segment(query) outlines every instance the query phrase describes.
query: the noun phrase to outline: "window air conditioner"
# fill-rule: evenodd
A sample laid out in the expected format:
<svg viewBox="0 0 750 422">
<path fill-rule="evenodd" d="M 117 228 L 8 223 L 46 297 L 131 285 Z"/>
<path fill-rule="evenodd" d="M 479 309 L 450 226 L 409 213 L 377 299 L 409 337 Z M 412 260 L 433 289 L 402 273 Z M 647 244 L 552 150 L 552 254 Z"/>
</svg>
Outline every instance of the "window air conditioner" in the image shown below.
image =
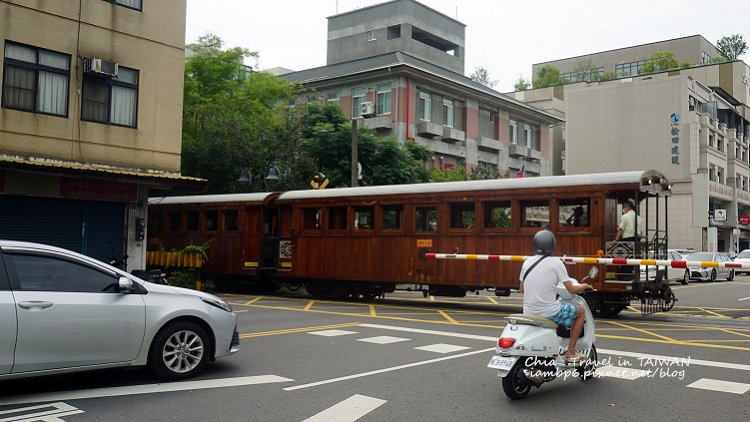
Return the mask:
<svg viewBox="0 0 750 422">
<path fill-rule="evenodd" d="M 374 106 L 375 105 L 371 102 L 364 102 L 360 104 L 360 114 L 364 117 L 371 117 L 375 115 Z"/>
<path fill-rule="evenodd" d="M 113 78 L 118 76 L 118 63 L 97 58 L 87 58 L 89 57 L 83 59 L 84 68 L 84 72 Z"/>
</svg>

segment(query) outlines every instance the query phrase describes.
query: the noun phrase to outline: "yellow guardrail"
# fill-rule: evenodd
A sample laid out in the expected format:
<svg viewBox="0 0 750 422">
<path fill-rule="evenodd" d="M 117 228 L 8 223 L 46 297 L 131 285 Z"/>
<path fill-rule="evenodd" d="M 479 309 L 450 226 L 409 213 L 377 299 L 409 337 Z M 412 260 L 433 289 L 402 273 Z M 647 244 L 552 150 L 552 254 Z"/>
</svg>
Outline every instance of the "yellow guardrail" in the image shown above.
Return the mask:
<svg viewBox="0 0 750 422">
<path fill-rule="evenodd" d="M 173 267 L 190 268 L 202 268 L 204 261 L 203 257 L 198 253 L 169 252 L 153 251 L 147 251 L 146 256 L 148 266 L 169 268 Z"/>
</svg>

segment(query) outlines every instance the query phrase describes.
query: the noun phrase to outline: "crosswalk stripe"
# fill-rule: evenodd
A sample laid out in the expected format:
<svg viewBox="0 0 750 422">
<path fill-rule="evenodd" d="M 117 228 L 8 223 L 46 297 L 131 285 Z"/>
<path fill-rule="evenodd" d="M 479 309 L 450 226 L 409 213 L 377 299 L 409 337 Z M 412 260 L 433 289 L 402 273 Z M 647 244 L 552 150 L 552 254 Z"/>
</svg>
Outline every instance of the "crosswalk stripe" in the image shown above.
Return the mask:
<svg viewBox="0 0 750 422">
<path fill-rule="evenodd" d="M 731 393 L 738 394 L 743 394 L 750 390 L 750 384 L 711 379 L 703 378 L 686 386 L 692 388 Z"/>
<path fill-rule="evenodd" d="M 352 396 L 345 400 L 303 421 L 304 422 L 354 422 L 387 402 L 386 400 L 379 399 L 358 394 Z"/>
</svg>

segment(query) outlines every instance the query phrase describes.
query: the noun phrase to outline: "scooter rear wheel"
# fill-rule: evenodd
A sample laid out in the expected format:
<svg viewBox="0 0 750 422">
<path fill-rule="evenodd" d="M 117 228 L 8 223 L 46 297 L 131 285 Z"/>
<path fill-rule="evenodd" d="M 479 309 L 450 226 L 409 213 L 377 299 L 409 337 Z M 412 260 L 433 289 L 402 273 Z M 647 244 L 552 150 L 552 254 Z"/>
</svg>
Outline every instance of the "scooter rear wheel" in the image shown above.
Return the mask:
<svg viewBox="0 0 750 422">
<path fill-rule="evenodd" d="M 531 390 L 532 385 L 525 381 L 522 371 L 526 366 L 523 364 L 524 358 L 520 358 L 506 376 L 502 378 L 502 382 L 503 390 L 507 397 L 513 400 L 519 400 L 525 398 Z"/>
<path fill-rule="evenodd" d="M 594 373 L 596 369 L 598 356 L 595 346 L 592 344 L 587 360 L 583 363 L 585 364 L 577 367 L 577 371 L 580 378 L 585 381 L 591 379 L 595 377 Z"/>
</svg>

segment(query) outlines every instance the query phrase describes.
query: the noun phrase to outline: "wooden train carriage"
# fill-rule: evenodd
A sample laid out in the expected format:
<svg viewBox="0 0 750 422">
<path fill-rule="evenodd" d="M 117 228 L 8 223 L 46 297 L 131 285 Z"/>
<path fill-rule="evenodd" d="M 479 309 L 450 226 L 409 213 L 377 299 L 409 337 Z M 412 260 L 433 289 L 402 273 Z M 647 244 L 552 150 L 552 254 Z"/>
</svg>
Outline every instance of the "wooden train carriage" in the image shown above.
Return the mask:
<svg viewBox="0 0 750 422">
<path fill-rule="evenodd" d="M 207 276 L 214 276 L 221 281 L 239 280 L 243 279 L 255 281 L 258 276 L 271 280 L 278 264 L 278 233 L 276 233 L 278 216 L 273 206 L 265 206 L 278 194 L 268 193 L 205 195 L 153 198 L 149 198 L 148 239 L 148 251 L 179 251 L 189 245 L 202 245 L 208 243 L 206 251 L 208 259 L 202 269 Z"/>
<path fill-rule="evenodd" d="M 424 259 L 424 252 L 455 252 L 485 254 L 532 255 L 532 236 L 544 226 L 557 234 L 557 255 L 593 256 L 615 237 L 618 220 L 618 202 L 627 198 L 640 201 L 649 196 L 664 196 L 668 194 L 668 184 L 661 173 L 640 171 L 583 175 L 368 187 L 285 192 L 276 199 L 275 204 L 292 210 L 291 239 L 293 247 L 284 259 L 292 269 L 282 276 L 292 279 L 307 280 L 308 289 L 314 294 L 334 296 L 350 294 L 369 296 L 394 289 L 397 284 L 407 284 L 435 295 L 463 296 L 467 291 L 494 287 L 499 294 L 507 294 L 511 288 L 517 288 L 520 262 L 436 261 Z M 618 282 L 601 278 L 593 282 L 602 293 L 615 294 L 605 299 L 622 303 L 632 290 L 632 282 Z M 582 278 L 587 270 L 584 266 L 570 266 L 569 271 L 575 278 Z"/>
</svg>

